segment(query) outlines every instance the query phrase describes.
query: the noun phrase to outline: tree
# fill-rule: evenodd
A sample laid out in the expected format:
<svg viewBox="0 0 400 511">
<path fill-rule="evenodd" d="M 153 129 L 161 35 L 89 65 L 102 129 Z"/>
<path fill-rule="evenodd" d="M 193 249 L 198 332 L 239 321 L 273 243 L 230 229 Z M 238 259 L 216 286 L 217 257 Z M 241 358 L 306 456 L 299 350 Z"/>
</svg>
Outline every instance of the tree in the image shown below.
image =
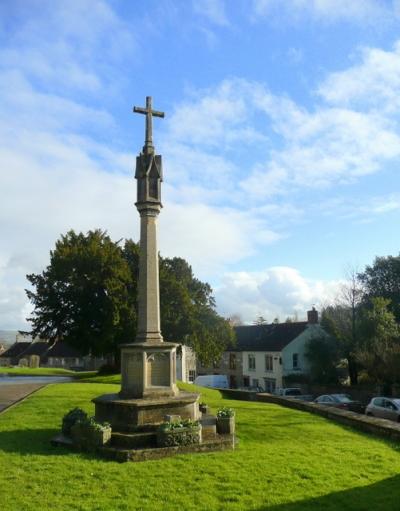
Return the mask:
<svg viewBox="0 0 400 511">
<path fill-rule="evenodd" d="M 400 375 L 400 329 L 397 323 L 394 315 L 389 309 L 390 305 L 390 301 L 381 297 L 371 298 L 370 307 L 364 309 L 362 316 L 362 340 L 358 352 L 358 358 L 373 379 L 378 382 L 386 384 L 391 384 L 399 381 Z"/>
<path fill-rule="evenodd" d="M 268 322 L 266 318 L 261 315 L 262 316 L 257 317 L 253 322 L 253 324 L 258 325 L 267 324 Z"/>
<path fill-rule="evenodd" d="M 131 330 L 136 329 L 136 314 L 134 304 L 135 297 L 128 292 L 132 283 L 131 272 L 120 247 L 110 239 L 106 233 L 100 230 L 90 231 L 86 236 L 81 233 L 77 234 L 71 230 L 56 242 L 55 250 L 50 252 L 50 265 L 40 274 L 31 274 L 26 277 L 35 290 L 26 291 L 34 307 L 32 317 L 27 319 L 32 323 L 32 335 L 53 340 L 66 340 L 83 354 L 91 352 L 96 355 L 116 351 L 118 342 Z"/>
<path fill-rule="evenodd" d="M 324 384 L 337 383 L 338 379 L 338 372 L 337 367 L 340 360 L 340 349 L 337 341 L 333 336 L 327 335 L 322 335 L 317 337 L 312 337 L 307 343 L 305 349 L 305 356 L 308 360 L 310 365 L 310 381 L 312 382 Z"/>
<path fill-rule="evenodd" d="M 137 288 L 139 268 L 139 245 L 131 240 L 126 240 L 123 248 L 109 238 L 105 232 L 97 230 L 84 235 L 70 231 L 57 242 L 55 250 L 50 253 L 50 265 L 39 275 L 32 274 L 27 276 L 34 289 L 26 291 L 34 306 L 33 316 L 29 320 L 32 324 L 32 334 L 50 339 L 64 339 L 84 353 L 105 354 L 113 351 L 119 355 L 118 345 L 125 342 L 133 342 L 136 336 L 137 320 Z M 195 278 L 191 268 L 185 260 L 180 258 L 160 258 L 160 305 L 162 332 L 165 340 L 190 345 L 195 349 L 200 359 L 206 362 L 219 358 L 226 346 L 233 342 L 233 331 L 227 322 L 216 313 L 211 287 Z"/>
<path fill-rule="evenodd" d="M 359 327 L 360 323 L 359 318 L 362 307 L 363 299 L 363 290 L 356 271 L 354 268 L 348 268 L 346 281 L 342 285 L 335 304 L 325 307 L 322 312 L 321 319 L 321 325 L 329 334 L 337 339 L 339 346 L 342 358 L 346 359 L 347 363 L 350 381 L 351 385 L 356 385 L 358 381 L 358 374 L 359 370 L 356 353 L 357 353 L 359 337 Z"/>
<path fill-rule="evenodd" d="M 365 294 L 367 298 L 378 297 L 382 297 L 390 300 L 389 308 L 394 314 L 397 322 L 400 322 L 400 253 L 399 256 L 376 257 L 374 262 L 371 266 L 367 266 L 363 272 L 358 275 L 365 288 Z"/>
</svg>

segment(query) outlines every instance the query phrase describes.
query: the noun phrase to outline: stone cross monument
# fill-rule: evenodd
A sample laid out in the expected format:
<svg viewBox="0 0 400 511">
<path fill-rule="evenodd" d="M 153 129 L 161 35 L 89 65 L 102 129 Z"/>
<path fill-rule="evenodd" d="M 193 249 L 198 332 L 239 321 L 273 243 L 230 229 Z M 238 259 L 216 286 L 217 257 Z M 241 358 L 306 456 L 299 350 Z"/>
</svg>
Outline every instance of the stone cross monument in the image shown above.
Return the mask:
<svg viewBox="0 0 400 511">
<path fill-rule="evenodd" d="M 146 108 L 134 107 L 133 112 L 146 114 L 145 143 L 141 152 L 136 159 L 137 198 L 136 207 L 140 215 L 140 245 L 139 268 L 138 297 L 138 326 L 136 338 L 134 343 L 122 346 L 121 356 L 122 364 L 122 380 L 121 397 L 131 397 L 136 398 L 177 395 L 178 391 L 176 385 L 176 343 L 164 343 L 160 329 L 159 274 L 159 268 L 157 242 L 157 218 L 162 206 L 161 201 L 162 161 L 161 155 L 156 155 L 152 139 L 152 116 L 164 117 L 164 113 L 152 110 L 152 97 L 146 97 Z"/>
<path fill-rule="evenodd" d="M 146 108 L 134 107 L 133 111 L 146 115 L 145 143 L 141 152 L 136 159 L 137 200 L 136 207 L 140 216 L 140 245 L 138 295 L 138 326 L 135 341 L 121 345 L 121 389 L 119 393 L 100 396 L 92 401 L 96 404 L 96 419 L 111 422 L 114 431 L 135 431 L 138 435 L 141 428 L 155 428 L 169 416 L 176 415 L 193 420 L 199 417 L 198 402 L 199 394 L 180 392 L 176 385 L 176 351 L 178 344 L 164 341 L 160 329 L 159 272 L 157 240 L 157 218 L 161 209 L 162 157 L 155 153 L 152 134 L 152 116 L 164 117 L 164 113 L 153 110 L 151 97 L 146 97 Z"/>
</svg>

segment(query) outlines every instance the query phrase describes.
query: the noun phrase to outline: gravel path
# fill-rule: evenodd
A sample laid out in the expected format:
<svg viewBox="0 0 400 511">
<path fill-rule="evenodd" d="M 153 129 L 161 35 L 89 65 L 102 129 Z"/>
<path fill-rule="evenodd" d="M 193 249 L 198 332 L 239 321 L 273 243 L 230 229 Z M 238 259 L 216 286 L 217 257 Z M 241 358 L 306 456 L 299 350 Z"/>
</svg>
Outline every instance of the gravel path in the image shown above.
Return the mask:
<svg viewBox="0 0 400 511">
<path fill-rule="evenodd" d="M 17 401 L 23 398 L 35 390 L 40 388 L 47 384 L 43 383 L 24 383 L 22 384 L 18 384 L 0 385 L 0 412 L 2 411 Z"/>
</svg>

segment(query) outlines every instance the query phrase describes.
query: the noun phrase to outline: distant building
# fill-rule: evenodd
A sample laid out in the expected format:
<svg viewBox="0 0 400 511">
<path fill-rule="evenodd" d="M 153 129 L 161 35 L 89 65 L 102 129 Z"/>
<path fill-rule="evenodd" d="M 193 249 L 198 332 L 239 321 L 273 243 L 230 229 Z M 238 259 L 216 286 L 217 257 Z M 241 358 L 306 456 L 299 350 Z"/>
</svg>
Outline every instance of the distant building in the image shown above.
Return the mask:
<svg viewBox="0 0 400 511">
<path fill-rule="evenodd" d="M 236 334 L 236 344 L 224 352 L 220 360 L 211 367 L 204 367 L 198 364 L 198 374 L 224 374 L 228 376 L 228 380 L 231 388 L 250 387 L 259 387 L 270 393 L 276 388 L 285 386 L 285 377 L 292 375 L 307 375 L 309 370 L 309 363 L 305 356 L 306 343 L 312 338 L 327 335 L 318 322 L 318 313 L 314 308 L 308 312 L 308 321 L 301 322 L 281 323 L 235 326 L 234 330 Z"/>
<path fill-rule="evenodd" d="M 31 344 L 31 342 L 16 342 L 10 347 L 1 354 L 0 355 L 0 366 L 18 365 L 19 361 L 23 354 L 28 348 Z"/>
<path fill-rule="evenodd" d="M 177 350 L 176 363 L 176 376 L 177 380 L 182 381 L 188 383 L 193 382 L 196 377 L 196 355 L 194 351 L 191 347 L 185 345 L 181 345 Z"/>
<path fill-rule="evenodd" d="M 48 350 L 45 355 L 46 361 L 43 365 L 47 367 L 61 368 L 68 369 L 84 369 L 85 367 L 84 357 L 80 354 L 78 350 L 67 343 L 63 341 L 58 341 L 53 344 Z"/>
</svg>

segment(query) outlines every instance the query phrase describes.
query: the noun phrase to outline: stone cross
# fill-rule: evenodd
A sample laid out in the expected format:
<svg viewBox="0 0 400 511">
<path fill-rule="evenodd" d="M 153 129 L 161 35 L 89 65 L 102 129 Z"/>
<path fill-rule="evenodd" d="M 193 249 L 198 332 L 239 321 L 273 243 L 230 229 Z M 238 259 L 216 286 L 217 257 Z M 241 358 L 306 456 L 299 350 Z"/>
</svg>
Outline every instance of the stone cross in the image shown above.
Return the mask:
<svg viewBox="0 0 400 511">
<path fill-rule="evenodd" d="M 145 108 L 133 106 L 133 113 L 137 113 L 146 114 L 145 143 L 144 150 L 153 150 L 152 131 L 152 116 L 164 118 L 165 114 L 163 112 L 152 110 L 152 97 L 147 96 L 146 99 L 146 106 Z"/>
</svg>

